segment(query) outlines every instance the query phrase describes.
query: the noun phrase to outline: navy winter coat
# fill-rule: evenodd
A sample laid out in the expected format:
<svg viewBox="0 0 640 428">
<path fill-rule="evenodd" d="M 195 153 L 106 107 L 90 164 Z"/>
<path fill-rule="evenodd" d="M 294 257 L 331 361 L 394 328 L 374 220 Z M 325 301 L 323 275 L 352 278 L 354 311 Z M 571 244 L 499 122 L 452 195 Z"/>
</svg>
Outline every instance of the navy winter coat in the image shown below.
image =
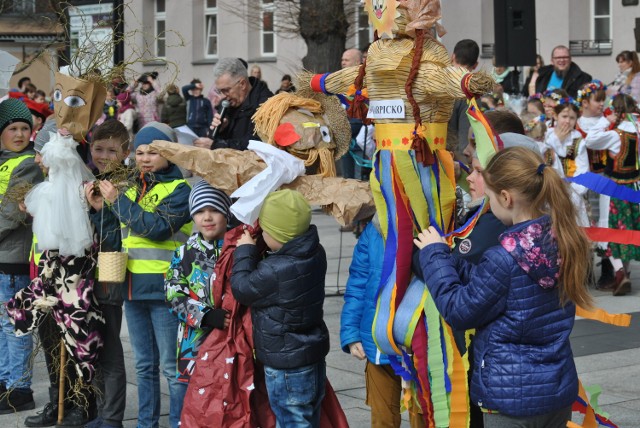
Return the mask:
<svg viewBox="0 0 640 428">
<path fill-rule="evenodd" d="M 235 249 L 231 280 L 232 294 L 238 302 L 251 308 L 254 344 L 257 358 L 265 365 L 277 369 L 292 369 L 309 365 L 322 361 L 329 351 L 329 332 L 323 320 L 323 305 L 325 294 L 325 279 L 327 263 L 325 250 L 320 244 L 316 226 L 312 224 L 308 231 L 283 245 L 281 249 L 261 260 L 256 245 L 241 245 Z"/>
<path fill-rule="evenodd" d="M 427 246 L 420 252 L 420 262 L 429 289 L 441 314 L 452 327 L 458 329 L 477 328 L 474 344 L 474 365 L 470 397 L 478 406 L 513 416 L 534 416 L 556 411 L 571 405 L 578 395 L 578 379 L 569 340 L 574 321 L 575 307 L 571 302 L 561 307 L 558 289 L 559 262 L 556 241 L 551 237 L 549 216 L 543 217 L 511 226 L 500 238 L 500 245 L 487 250 L 479 264 L 473 265 L 451 255 L 448 246 L 440 243 Z"/>
</svg>

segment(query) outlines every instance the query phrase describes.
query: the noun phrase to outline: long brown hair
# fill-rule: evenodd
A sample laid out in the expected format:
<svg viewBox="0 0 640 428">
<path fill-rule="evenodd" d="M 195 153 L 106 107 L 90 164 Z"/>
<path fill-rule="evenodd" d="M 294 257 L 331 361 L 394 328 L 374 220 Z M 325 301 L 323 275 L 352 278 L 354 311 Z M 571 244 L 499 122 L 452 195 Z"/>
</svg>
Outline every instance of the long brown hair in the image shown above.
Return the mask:
<svg viewBox="0 0 640 428">
<path fill-rule="evenodd" d="M 576 222 L 576 211 L 570 197 L 568 184 L 551 168 L 541 166 L 544 162 L 541 156 L 533 151 L 522 147 L 513 147 L 498 152 L 490 161 L 482 174 L 487 187 L 498 194 L 501 190 L 514 191 L 523 197 L 530 210 L 530 214 L 535 218 L 545 214 L 550 214 L 552 231 L 556 239 L 561 260 L 559 286 L 560 300 L 562 304 L 571 301 L 584 308 L 591 308 L 592 299 L 587 287 L 587 278 L 591 263 L 590 243 L 583 230 Z"/>
<path fill-rule="evenodd" d="M 615 125 L 616 127 L 623 121 L 627 118 L 627 114 L 639 113 L 636 102 L 630 95 L 619 93 L 613 97 L 611 105 L 616 115 L 616 120 Z"/>
<path fill-rule="evenodd" d="M 632 80 L 637 73 L 640 72 L 640 62 L 637 53 L 634 51 L 630 51 L 626 50 L 619 53 L 616 57 L 616 62 L 619 62 L 621 60 L 628 62 L 631 62 L 631 69 L 625 83 L 626 85 L 630 85 Z"/>
</svg>

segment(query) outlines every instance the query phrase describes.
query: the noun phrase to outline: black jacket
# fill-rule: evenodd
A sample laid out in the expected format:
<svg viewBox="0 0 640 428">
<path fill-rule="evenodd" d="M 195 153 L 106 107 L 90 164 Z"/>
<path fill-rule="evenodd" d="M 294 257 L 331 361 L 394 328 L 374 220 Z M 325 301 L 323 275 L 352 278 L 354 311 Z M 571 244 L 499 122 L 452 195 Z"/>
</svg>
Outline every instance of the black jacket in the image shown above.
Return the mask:
<svg viewBox="0 0 640 428">
<path fill-rule="evenodd" d="M 253 121 L 251 119 L 259 106 L 273 95 L 264 82 L 258 80 L 253 77 L 249 77 L 252 88 L 244 101 L 239 107 L 233 108 L 228 108 L 225 118 L 228 120 L 228 125 L 218 133 L 211 149 L 226 148 L 232 148 L 240 150 L 246 150 L 249 140 L 259 140 L 259 137 L 255 134 Z M 219 112 L 222 108 L 218 106 L 216 108 Z"/>
<path fill-rule="evenodd" d="M 592 76 L 582 71 L 578 65 L 572 62 L 567 74 L 562 83 L 562 89 L 568 92 L 571 97 L 576 98 L 577 96 L 577 92 L 584 84 L 588 83 L 592 80 Z M 554 71 L 554 65 L 548 65 L 540 68 L 538 73 L 538 77 L 536 81 L 536 93 L 543 93 L 545 92 Z"/>
<path fill-rule="evenodd" d="M 251 307 L 254 343 L 257 358 L 265 365 L 277 369 L 292 369 L 316 363 L 323 360 L 330 348 L 329 333 L 323 319 L 323 305 L 325 294 L 325 279 L 327 263 L 325 250 L 320 244 L 316 226 L 311 225 L 308 231 L 287 243 L 278 251 L 269 255 L 261 261 L 256 245 L 242 245 L 235 249 L 231 281 L 233 295 L 238 302 Z"/>
</svg>

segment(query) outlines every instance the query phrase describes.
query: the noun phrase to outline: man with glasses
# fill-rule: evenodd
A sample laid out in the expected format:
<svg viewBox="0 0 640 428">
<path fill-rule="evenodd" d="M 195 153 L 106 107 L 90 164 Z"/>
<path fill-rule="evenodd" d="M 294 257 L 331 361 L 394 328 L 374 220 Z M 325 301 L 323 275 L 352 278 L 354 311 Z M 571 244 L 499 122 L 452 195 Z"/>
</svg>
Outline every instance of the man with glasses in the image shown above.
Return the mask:
<svg viewBox="0 0 640 428">
<path fill-rule="evenodd" d="M 547 90 L 561 88 L 568 92 L 571 97 L 576 98 L 578 90 L 585 84 L 590 82 L 592 79 L 591 75 L 582 71 L 579 66 L 572 61 L 571 55 L 569 50 L 566 46 L 560 45 L 552 49 L 551 64 L 540 68 L 538 72 L 538 77 L 536 81 L 536 93 L 543 93 Z"/>
<path fill-rule="evenodd" d="M 220 103 L 225 100 L 230 103 L 225 112 L 224 118 L 221 118 L 222 106 L 218 105 L 211 124 L 212 128 L 220 127 L 214 139 L 206 137 L 199 138 L 194 141 L 194 146 L 214 149 L 223 148 L 231 148 L 239 150 L 246 150 L 249 140 L 254 139 L 259 140 L 254 130 L 254 125 L 251 118 L 260 104 L 273 95 L 264 82 L 248 76 L 248 71 L 244 64 L 237 58 L 222 58 L 216 65 L 213 72 L 215 81 L 216 91 L 220 96 Z"/>
</svg>

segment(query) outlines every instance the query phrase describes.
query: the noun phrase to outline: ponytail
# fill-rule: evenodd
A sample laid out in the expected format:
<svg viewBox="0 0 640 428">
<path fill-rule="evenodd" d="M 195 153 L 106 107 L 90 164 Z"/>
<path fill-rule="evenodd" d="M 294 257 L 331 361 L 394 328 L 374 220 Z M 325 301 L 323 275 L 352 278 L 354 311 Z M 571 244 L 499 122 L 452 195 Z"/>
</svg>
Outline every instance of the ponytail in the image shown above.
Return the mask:
<svg viewBox="0 0 640 428">
<path fill-rule="evenodd" d="M 560 300 L 563 305 L 570 301 L 584 308 L 592 308 L 592 299 L 587 287 L 587 278 L 591 263 L 590 243 L 584 231 L 576 222 L 576 211 L 571 199 L 569 185 L 551 168 L 547 167 L 538 153 L 524 147 L 513 147 L 501 151 L 492 158 L 483 173 L 486 186 L 498 194 L 502 190 L 514 191 L 521 195 L 530 209 L 530 215 L 535 218 L 547 213 L 551 219 L 551 229 L 558 246 L 559 255 L 561 259 L 559 285 Z"/>
</svg>

